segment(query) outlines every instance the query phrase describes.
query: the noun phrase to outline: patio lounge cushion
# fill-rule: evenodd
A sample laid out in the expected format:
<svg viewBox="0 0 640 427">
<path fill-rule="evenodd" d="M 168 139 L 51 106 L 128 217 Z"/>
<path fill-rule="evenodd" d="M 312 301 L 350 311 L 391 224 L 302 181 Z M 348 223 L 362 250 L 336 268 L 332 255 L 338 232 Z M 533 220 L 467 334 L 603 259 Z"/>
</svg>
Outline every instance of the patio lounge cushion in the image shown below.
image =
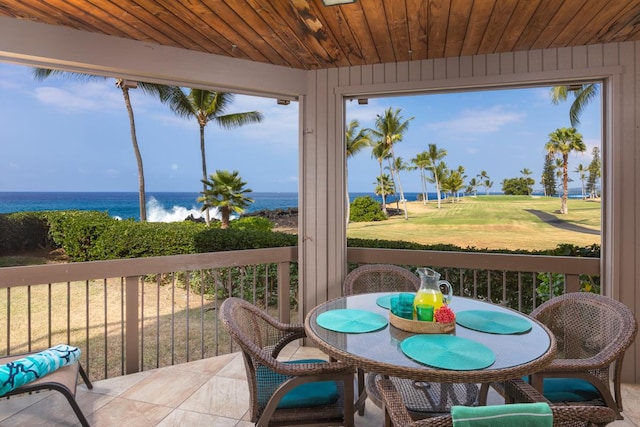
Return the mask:
<svg viewBox="0 0 640 427">
<path fill-rule="evenodd" d="M 334 381 L 325 381 L 321 382 L 314 382 L 302 384 L 289 391 L 281 400 L 278 405 L 278 409 L 308 407 L 324 405 L 330 404 L 336 402 L 339 397 L 338 387 Z M 277 387 L 290 377 L 274 372 L 263 366 L 258 366 L 257 372 L 258 394 L 258 401 L 261 406 L 265 405 Z M 326 363 L 326 360 L 316 359 L 306 359 L 302 360 L 297 360 L 283 363 Z"/>
<path fill-rule="evenodd" d="M 601 399 L 601 396 L 596 387 L 589 382 L 585 380 L 577 378 L 544 378 L 543 383 L 543 396 L 553 403 L 568 402 L 586 402 Z M 523 377 L 524 382 L 528 382 L 528 377 Z"/>
<path fill-rule="evenodd" d="M 0 366 L 0 396 L 52 372 L 63 366 L 75 363 L 79 358 L 81 352 L 79 348 L 66 345 L 58 345 L 46 350 L 13 361 Z"/>
<path fill-rule="evenodd" d="M 552 427 L 553 423 L 553 417 L 551 409 L 547 403 L 520 403 L 516 404 L 483 406 L 475 407 L 457 406 L 453 406 L 451 410 L 451 414 L 454 427 L 497 427 L 504 426 L 533 427 Z"/>
</svg>

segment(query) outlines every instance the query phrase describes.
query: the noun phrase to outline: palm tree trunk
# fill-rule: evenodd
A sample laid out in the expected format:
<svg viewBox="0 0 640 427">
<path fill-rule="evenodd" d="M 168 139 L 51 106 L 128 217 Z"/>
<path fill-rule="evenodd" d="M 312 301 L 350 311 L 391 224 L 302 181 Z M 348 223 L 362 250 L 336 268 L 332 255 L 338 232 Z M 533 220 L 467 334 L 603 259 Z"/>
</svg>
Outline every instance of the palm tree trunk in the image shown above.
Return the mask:
<svg viewBox="0 0 640 427">
<path fill-rule="evenodd" d="M 206 164 L 205 145 L 205 141 L 204 134 L 205 126 L 202 124 L 200 124 L 200 145 L 202 166 L 203 180 L 207 181 L 207 169 Z M 205 217 L 206 225 L 209 226 L 210 224 L 210 214 L 208 206 L 205 210 Z M 203 190 L 205 191 L 207 190 L 207 186 L 203 182 Z"/>
<path fill-rule="evenodd" d="M 139 193 L 139 205 L 140 221 L 146 221 L 146 207 L 145 186 L 143 164 L 137 140 L 133 110 L 131 104 L 128 88 L 122 87 L 123 96 L 128 113 L 130 124 L 130 130 L 133 148 L 137 163 L 139 187 L 138 191 Z"/>
<path fill-rule="evenodd" d="M 399 174 L 399 170 L 398 170 L 394 168 L 396 174 L 398 187 L 402 201 L 403 201 L 404 215 L 405 220 L 408 220 L 408 214 L 406 200 L 404 196 L 403 190 Z M 395 159 L 395 155 L 393 150 L 393 146 L 391 146 L 391 151 L 393 163 L 395 166 L 396 161 Z"/>
<path fill-rule="evenodd" d="M 426 181 L 425 173 L 424 168 L 420 168 L 420 177 L 422 186 L 423 196 L 423 205 L 426 205 L 428 201 L 428 197 Z"/>
<path fill-rule="evenodd" d="M 386 208 L 386 201 L 384 184 L 383 177 L 383 173 L 382 160 L 379 161 L 380 171 L 380 182 L 382 201 L 382 209 L 385 216 L 389 216 Z"/>
<path fill-rule="evenodd" d="M 563 193 L 561 201 L 561 214 L 568 214 L 567 197 L 568 199 L 568 154 L 563 154 Z"/>
<path fill-rule="evenodd" d="M 227 229 L 229 228 L 230 216 L 230 208 L 226 206 L 224 206 L 219 208 L 221 215 L 221 229 Z"/>
</svg>

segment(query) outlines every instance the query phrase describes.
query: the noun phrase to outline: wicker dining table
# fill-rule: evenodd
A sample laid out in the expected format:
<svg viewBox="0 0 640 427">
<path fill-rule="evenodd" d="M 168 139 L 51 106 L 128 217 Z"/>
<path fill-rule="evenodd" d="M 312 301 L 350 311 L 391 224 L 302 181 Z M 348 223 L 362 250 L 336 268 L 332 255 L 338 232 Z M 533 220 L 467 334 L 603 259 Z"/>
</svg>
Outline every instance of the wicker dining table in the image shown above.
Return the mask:
<svg viewBox="0 0 640 427">
<path fill-rule="evenodd" d="M 525 333 L 509 334 L 498 334 L 482 332 L 457 325 L 451 335 L 472 340 L 489 348 L 495 356 L 495 361 L 489 366 L 481 369 L 463 370 L 435 368 L 416 361 L 404 354 L 400 345 L 402 341 L 417 334 L 398 329 L 390 323 L 380 329 L 364 333 L 345 333 L 327 329 L 318 324 L 317 319 L 321 314 L 332 310 L 345 309 L 364 310 L 379 314 L 388 318 L 388 309 L 378 305 L 376 301 L 389 294 L 381 293 L 370 293 L 337 298 L 323 303 L 312 309 L 305 318 L 305 329 L 308 337 L 330 356 L 338 360 L 357 366 L 365 371 L 392 377 L 409 379 L 413 381 L 445 383 L 471 383 L 482 384 L 486 394 L 489 384 L 530 375 L 534 387 L 541 389 L 541 384 L 533 374 L 548 365 L 556 356 L 556 342 L 554 336 L 545 326 L 529 316 L 502 306 L 475 299 L 460 297 L 454 297 L 448 306 L 456 313 L 469 310 L 495 311 L 514 315 L 530 322 L 532 328 Z"/>
</svg>

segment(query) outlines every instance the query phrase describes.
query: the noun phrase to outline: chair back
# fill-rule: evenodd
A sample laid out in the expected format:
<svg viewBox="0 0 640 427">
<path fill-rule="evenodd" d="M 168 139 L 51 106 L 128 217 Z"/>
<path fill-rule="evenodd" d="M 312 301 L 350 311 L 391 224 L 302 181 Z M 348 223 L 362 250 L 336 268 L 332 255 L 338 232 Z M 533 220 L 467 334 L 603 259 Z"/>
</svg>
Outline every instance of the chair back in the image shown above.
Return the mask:
<svg viewBox="0 0 640 427">
<path fill-rule="evenodd" d="M 343 285 L 343 293 L 345 296 L 365 293 L 380 292 L 416 292 L 420 286 L 420 280 L 418 276 L 407 269 L 395 265 L 379 264 L 370 264 L 357 267 L 346 276 Z"/>
<path fill-rule="evenodd" d="M 246 370 L 251 402 L 252 419 L 257 419 L 264 405 L 264 400 L 268 398 L 263 390 L 259 389 L 258 379 L 259 371 L 264 370 L 261 366 L 270 369 L 274 369 L 277 363 L 276 356 L 285 345 L 295 339 L 305 337 L 298 325 L 290 325 L 284 324 L 273 318 L 259 308 L 250 303 L 239 298 L 232 297 L 225 300 L 220 307 L 219 315 L 231 338 L 240 348 L 242 352 Z M 274 384 L 272 388 L 276 388 L 278 384 Z"/>
<path fill-rule="evenodd" d="M 627 348 L 631 345 L 635 338 L 638 328 L 636 319 L 630 309 L 620 302 L 608 297 L 596 294 L 584 292 L 575 292 L 555 297 L 536 308 L 530 315 L 544 324 L 553 332 L 557 341 L 558 359 L 583 359 L 592 358 L 597 355 L 601 358 L 603 365 L 621 361 Z"/>
<path fill-rule="evenodd" d="M 605 405 L 617 412 L 617 416 L 622 419 L 621 413 L 623 409 L 621 387 L 622 364 L 625 352 L 632 344 L 637 334 L 638 326 L 633 312 L 625 305 L 620 302 L 605 296 L 583 292 L 576 292 L 558 296 L 542 304 L 532 312 L 531 316 L 545 324 L 556 337 L 558 354 L 555 360 L 543 370 L 544 375 L 559 378 L 576 378 L 586 380 L 596 388 Z M 610 386 L 611 372 L 613 372 L 613 394 Z"/>
</svg>

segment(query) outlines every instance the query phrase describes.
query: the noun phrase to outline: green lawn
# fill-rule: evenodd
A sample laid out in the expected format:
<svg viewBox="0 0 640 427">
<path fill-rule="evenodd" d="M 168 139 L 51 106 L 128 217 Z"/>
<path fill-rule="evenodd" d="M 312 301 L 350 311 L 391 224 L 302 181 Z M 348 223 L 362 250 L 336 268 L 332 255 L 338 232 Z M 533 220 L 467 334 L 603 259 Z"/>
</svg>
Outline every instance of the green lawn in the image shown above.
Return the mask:
<svg viewBox="0 0 640 427">
<path fill-rule="evenodd" d="M 481 196 L 475 197 L 465 196 L 458 202 L 453 203 L 449 200 L 443 201 L 439 210 L 435 200 L 429 200 L 426 206 L 421 202 L 408 202 L 409 219 L 405 221 L 403 216 L 394 216 L 386 221 L 362 223 L 350 223 L 348 229 L 348 237 L 375 239 L 412 241 L 423 244 L 451 244 L 463 247 L 471 247 L 493 249 L 521 249 L 530 250 L 555 248 L 558 244 L 563 243 L 585 246 L 601 242 L 601 205 L 599 201 L 569 199 L 568 204 L 569 212 L 566 216 L 559 213 L 560 199 L 556 198 L 519 196 Z"/>
</svg>

